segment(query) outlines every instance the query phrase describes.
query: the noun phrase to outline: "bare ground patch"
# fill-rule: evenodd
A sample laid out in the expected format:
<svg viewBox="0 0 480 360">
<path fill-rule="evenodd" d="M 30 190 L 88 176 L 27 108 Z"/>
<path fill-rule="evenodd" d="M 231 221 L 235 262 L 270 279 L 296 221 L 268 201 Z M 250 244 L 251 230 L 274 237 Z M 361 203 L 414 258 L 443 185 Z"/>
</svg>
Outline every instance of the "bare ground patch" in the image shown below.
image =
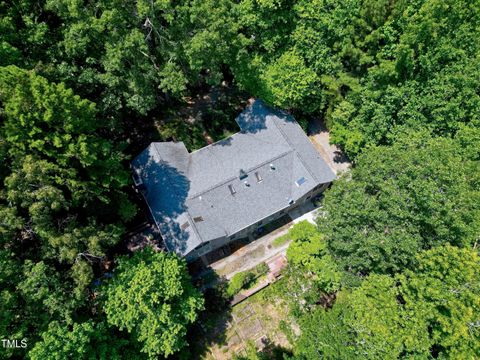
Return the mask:
<svg viewBox="0 0 480 360">
<path fill-rule="evenodd" d="M 219 331 L 211 331 L 214 329 L 209 329 L 205 335 L 212 334 L 216 335 L 203 342 L 200 337 L 194 347 L 203 347 L 203 352 L 202 359 L 226 360 L 231 359 L 236 355 L 244 355 L 249 343 L 253 343 L 259 351 L 265 348 L 266 345 L 282 348 L 290 351 L 292 347 L 286 336 L 280 329 L 281 322 L 286 323 L 291 329 L 297 326 L 289 315 L 288 307 L 284 302 L 280 301 L 274 304 L 262 298 L 259 293 L 229 310 L 229 320 L 227 324 L 221 320 L 218 321 Z"/>
</svg>

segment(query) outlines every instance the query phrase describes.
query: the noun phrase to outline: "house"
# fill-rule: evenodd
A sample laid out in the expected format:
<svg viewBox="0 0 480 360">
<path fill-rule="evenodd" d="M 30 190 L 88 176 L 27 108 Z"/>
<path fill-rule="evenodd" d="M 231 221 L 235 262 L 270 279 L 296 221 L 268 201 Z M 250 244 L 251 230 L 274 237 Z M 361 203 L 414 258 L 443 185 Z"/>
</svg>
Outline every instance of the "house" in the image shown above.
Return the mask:
<svg viewBox="0 0 480 360">
<path fill-rule="evenodd" d="M 295 120 L 286 113 L 269 108 L 258 99 L 236 118 L 241 131 L 227 138 L 190 153 L 182 142 L 152 142 L 132 163 L 135 184 L 144 197 L 169 251 L 173 251 L 189 260 L 194 260 L 237 239 L 244 237 L 266 224 L 278 218 L 305 201 L 323 191 L 335 177 L 334 173 L 315 149 L 304 132 Z"/>
</svg>

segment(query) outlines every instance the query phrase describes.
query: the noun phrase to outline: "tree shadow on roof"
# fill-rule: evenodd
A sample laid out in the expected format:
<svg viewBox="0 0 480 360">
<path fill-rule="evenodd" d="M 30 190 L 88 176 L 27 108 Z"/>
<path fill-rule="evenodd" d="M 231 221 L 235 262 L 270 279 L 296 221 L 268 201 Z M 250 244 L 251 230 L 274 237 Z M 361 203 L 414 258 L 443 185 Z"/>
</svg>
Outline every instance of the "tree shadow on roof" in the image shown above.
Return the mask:
<svg viewBox="0 0 480 360">
<path fill-rule="evenodd" d="M 169 250 L 182 254 L 187 250 L 187 245 L 190 238 L 191 225 L 185 227 L 183 224 L 188 222 L 188 218 L 185 214 L 186 210 L 186 202 L 190 187 L 190 181 L 184 174 L 164 160 L 156 161 L 154 157 L 146 149 L 132 164 L 142 180 L 143 184 L 139 187 L 147 202 L 154 219 L 161 231 L 164 242 Z"/>
</svg>

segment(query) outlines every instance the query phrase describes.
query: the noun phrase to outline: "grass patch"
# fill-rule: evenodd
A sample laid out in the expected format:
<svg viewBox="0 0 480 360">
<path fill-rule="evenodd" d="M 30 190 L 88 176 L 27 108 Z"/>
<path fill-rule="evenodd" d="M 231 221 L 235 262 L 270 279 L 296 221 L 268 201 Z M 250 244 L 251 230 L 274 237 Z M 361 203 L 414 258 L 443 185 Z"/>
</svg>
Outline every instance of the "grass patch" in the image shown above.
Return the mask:
<svg viewBox="0 0 480 360">
<path fill-rule="evenodd" d="M 272 241 L 272 245 L 275 249 L 276 248 L 280 247 L 287 243 L 290 239 L 290 238 L 289 234 L 286 234 L 279 237 Z"/>
</svg>

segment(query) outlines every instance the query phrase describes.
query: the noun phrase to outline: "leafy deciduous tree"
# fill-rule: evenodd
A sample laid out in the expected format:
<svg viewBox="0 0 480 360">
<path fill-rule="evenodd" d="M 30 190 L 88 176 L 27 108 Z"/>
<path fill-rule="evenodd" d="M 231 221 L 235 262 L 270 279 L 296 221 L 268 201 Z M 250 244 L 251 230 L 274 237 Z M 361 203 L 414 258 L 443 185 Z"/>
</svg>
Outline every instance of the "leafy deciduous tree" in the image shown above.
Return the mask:
<svg viewBox="0 0 480 360">
<path fill-rule="evenodd" d="M 149 247 L 129 258 L 123 258 L 119 259 L 117 268 L 114 276 L 104 290 L 105 301 L 104 308 L 109 323 L 116 326 L 121 330 L 125 329 L 134 335 L 142 345 L 142 351 L 152 358 L 171 355 L 186 345 L 185 338 L 187 326 L 196 320 L 198 312 L 203 309 L 203 299 L 198 291 L 192 286 L 184 261 L 172 254 L 156 253 Z"/>
</svg>

